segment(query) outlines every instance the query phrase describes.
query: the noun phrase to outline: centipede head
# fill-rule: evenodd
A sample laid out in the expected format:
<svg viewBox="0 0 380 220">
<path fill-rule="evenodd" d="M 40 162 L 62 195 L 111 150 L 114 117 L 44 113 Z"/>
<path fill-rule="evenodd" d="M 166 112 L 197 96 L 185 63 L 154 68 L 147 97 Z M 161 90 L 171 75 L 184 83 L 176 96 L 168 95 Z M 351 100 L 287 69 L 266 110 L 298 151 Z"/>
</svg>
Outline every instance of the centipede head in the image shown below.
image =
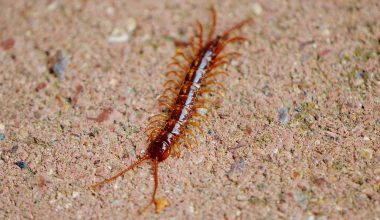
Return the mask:
<svg viewBox="0 0 380 220">
<path fill-rule="evenodd" d="M 150 143 L 148 147 L 148 153 L 152 159 L 157 159 L 158 161 L 159 162 L 164 161 L 170 154 L 170 148 L 169 144 L 165 141 L 163 139 L 160 135 L 156 139 L 151 142 Z"/>
</svg>

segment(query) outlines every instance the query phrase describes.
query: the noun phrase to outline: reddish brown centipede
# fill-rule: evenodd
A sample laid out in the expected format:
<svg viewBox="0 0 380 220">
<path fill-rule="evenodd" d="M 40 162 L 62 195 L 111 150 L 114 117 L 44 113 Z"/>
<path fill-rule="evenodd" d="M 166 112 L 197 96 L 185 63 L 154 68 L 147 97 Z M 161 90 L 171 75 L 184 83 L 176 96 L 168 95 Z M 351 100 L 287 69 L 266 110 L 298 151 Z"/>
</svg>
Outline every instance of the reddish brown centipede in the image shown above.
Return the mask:
<svg viewBox="0 0 380 220">
<path fill-rule="evenodd" d="M 236 56 L 240 56 L 240 53 L 232 52 L 220 54 L 229 43 L 246 41 L 246 38 L 238 36 L 233 37 L 229 36 L 232 32 L 240 28 L 251 20 L 247 19 L 235 25 L 221 34 L 213 38 L 216 26 L 216 12 L 214 8 L 211 8 L 211 26 L 206 41 L 203 41 L 203 27 L 200 22 L 196 21 L 196 38 L 192 37 L 189 41 L 189 49 L 190 55 L 179 49 L 169 66 L 178 67 L 166 73 L 175 77 L 169 79 L 165 85 L 167 86 L 159 100 L 161 105 L 167 110 L 150 118 L 150 122 L 147 129 L 149 140 L 149 144 L 146 153 L 137 161 L 112 177 L 93 185 L 92 188 L 96 188 L 106 183 L 108 183 L 123 175 L 128 171 L 138 166 L 144 161 L 149 159 L 153 161 L 154 175 L 154 190 L 150 201 L 144 210 L 150 205 L 154 203 L 158 185 L 158 163 L 163 161 L 171 154 L 178 154 L 178 147 L 182 143 L 191 148 L 191 143 L 190 138 L 196 142 L 196 138 L 192 128 L 194 128 L 201 132 L 200 121 L 207 121 L 206 116 L 197 110 L 202 109 L 210 109 L 206 106 L 207 100 L 205 93 L 221 94 L 219 90 L 225 90 L 224 84 L 215 81 L 215 77 L 221 75 L 229 75 L 224 71 L 219 69 L 219 67 L 229 62 L 229 58 Z M 198 40 L 196 45 L 194 39 Z M 178 58 L 182 58 L 182 63 Z"/>
</svg>

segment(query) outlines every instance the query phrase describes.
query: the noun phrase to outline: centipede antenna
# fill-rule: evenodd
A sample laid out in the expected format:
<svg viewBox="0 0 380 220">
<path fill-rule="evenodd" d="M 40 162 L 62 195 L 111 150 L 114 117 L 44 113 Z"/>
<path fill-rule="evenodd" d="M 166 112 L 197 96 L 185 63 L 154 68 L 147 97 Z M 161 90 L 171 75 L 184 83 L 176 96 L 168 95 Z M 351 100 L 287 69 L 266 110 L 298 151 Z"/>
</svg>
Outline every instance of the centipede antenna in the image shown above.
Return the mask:
<svg viewBox="0 0 380 220">
<path fill-rule="evenodd" d="M 96 188 L 100 187 L 105 184 L 111 182 L 115 180 L 119 177 L 124 175 L 128 171 L 133 169 L 139 165 L 144 161 L 150 158 L 148 154 L 147 154 L 141 158 L 136 162 L 129 166 L 125 169 L 115 175 L 110 178 L 104 180 L 98 183 L 91 186 L 92 189 L 96 189 Z"/>
<path fill-rule="evenodd" d="M 155 197 L 157 192 L 158 184 L 158 160 L 157 158 L 153 160 L 154 176 L 154 190 L 152 194 L 151 200 L 150 201 L 143 209 L 139 211 L 139 214 L 143 214 L 149 207 L 151 205 L 155 203 Z"/>
<path fill-rule="evenodd" d="M 221 34 L 222 38 L 228 38 L 228 35 L 232 32 L 241 28 L 245 25 L 251 22 L 253 22 L 253 19 L 251 18 L 247 18 L 249 19 L 246 19 L 238 23 L 229 29 L 228 29 Z"/>
</svg>

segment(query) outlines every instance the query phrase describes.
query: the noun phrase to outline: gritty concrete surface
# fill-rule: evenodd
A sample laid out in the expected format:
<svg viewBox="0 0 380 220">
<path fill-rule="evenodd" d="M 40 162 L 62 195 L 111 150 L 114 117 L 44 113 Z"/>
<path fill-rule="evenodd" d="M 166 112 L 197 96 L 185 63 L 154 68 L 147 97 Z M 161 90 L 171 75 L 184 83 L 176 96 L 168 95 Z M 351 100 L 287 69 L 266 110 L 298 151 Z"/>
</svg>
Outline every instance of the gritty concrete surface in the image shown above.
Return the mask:
<svg viewBox="0 0 380 220">
<path fill-rule="evenodd" d="M 0 0 L 0 219 L 380 219 L 380 66 L 380 1 L 337 0 L 333 1 L 266 1 L 262 0 L 190 1 L 108 1 Z M 211 125 L 205 129 L 205 138 L 199 137 L 199 145 L 191 150 L 184 148 L 179 158 L 171 157 L 160 164 L 158 196 L 170 204 L 157 215 L 152 206 L 144 215 L 138 215 L 138 210 L 148 203 L 153 187 L 151 163 L 146 163 L 98 191 L 92 193 L 87 187 L 110 176 L 134 161 L 147 147 L 147 139 L 143 133 L 148 117 L 157 112 L 156 100 L 163 90 L 165 79 L 162 74 L 175 51 L 175 42 L 185 41 L 194 33 L 192 25 L 197 18 L 208 27 L 210 5 L 214 5 L 218 12 L 218 32 L 247 17 L 251 17 L 256 21 L 239 32 L 250 40 L 247 44 L 233 45 L 229 49 L 242 53 L 242 57 L 233 60 L 228 67 L 229 77 L 223 79 L 228 91 L 223 99 L 216 100 L 216 116 L 209 116 Z"/>
</svg>

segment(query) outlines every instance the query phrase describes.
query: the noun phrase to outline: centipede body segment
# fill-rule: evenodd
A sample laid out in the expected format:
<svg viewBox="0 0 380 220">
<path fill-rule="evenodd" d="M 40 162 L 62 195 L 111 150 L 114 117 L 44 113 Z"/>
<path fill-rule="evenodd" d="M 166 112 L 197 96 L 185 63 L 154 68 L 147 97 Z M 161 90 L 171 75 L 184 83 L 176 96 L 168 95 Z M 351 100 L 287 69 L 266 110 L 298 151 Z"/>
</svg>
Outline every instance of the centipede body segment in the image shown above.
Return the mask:
<svg viewBox="0 0 380 220">
<path fill-rule="evenodd" d="M 123 175 L 130 170 L 136 167 L 146 160 L 152 160 L 154 173 L 154 190 L 150 201 L 144 210 L 150 205 L 154 203 L 157 191 L 158 183 L 158 164 L 166 159 L 171 154 L 178 155 L 180 146 L 184 145 L 191 148 L 194 142 L 197 144 L 196 133 L 202 133 L 201 122 L 209 122 L 202 109 L 210 110 L 208 94 L 221 95 L 225 92 L 225 86 L 216 80 L 216 76 L 229 74 L 220 68 L 223 64 L 228 64 L 231 57 L 241 56 L 236 52 L 223 52 L 226 46 L 232 43 L 245 41 L 246 38 L 239 36 L 231 36 L 232 32 L 239 29 L 244 25 L 251 21 L 250 19 L 243 20 L 214 38 L 216 26 L 216 12 L 214 8 L 211 8 L 211 23 L 209 32 L 204 37 L 204 29 L 201 23 L 197 21 L 195 26 L 196 30 L 196 37 L 190 37 L 188 48 L 179 48 L 169 66 L 173 68 L 167 72 L 168 79 L 165 84 L 166 88 L 159 99 L 159 103 L 163 109 L 162 113 L 156 115 L 150 118 L 150 122 L 146 130 L 149 142 L 146 152 L 139 160 L 125 169 L 110 178 L 93 185 L 92 188 L 96 188 L 110 182 Z"/>
</svg>

